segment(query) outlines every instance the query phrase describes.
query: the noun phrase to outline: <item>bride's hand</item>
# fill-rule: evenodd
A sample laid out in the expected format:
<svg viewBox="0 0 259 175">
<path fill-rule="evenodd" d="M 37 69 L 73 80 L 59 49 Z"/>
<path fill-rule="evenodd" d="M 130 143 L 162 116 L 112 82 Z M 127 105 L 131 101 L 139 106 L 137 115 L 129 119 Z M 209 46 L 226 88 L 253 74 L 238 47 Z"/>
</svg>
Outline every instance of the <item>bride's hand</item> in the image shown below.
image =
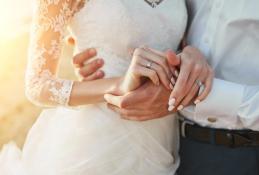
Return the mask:
<svg viewBox="0 0 259 175">
<path fill-rule="evenodd" d="M 122 82 L 121 87 L 122 91 L 125 93 L 137 89 L 147 78 L 151 80 L 155 85 L 159 85 L 161 80 L 161 83 L 168 89 L 170 89 L 170 80 L 172 76 L 172 74 L 169 65 L 168 66 L 166 55 L 156 50 L 145 47 L 141 47 L 134 50 L 133 54 L 132 61 L 126 74 Z"/>
</svg>

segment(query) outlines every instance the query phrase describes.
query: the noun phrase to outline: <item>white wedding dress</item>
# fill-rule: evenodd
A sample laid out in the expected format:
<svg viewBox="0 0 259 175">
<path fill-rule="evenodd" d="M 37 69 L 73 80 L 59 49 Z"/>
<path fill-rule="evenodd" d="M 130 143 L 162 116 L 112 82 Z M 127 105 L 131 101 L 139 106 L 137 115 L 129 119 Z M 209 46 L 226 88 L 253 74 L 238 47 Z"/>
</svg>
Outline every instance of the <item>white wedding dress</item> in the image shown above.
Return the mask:
<svg viewBox="0 0 259 175">
<path fill-rule="evenodd" d="M 98 56 L 105 59 L 104 71 L 107 77 L 121 76 L 125 74 L 131 60 L 129 49 L 144 45 L 163 51 L 169 49 L 176 50 L 184 34 L 187 20 L 187 14 L 184 0 L 90 0 L 86 2 L 69 0 L 38 0 L 35 13 L 30 52 L 30 59 L 27 74 L 27 96 L 37 104 L 55 107 L 43 111 L 29 133 L 21 153 L 12 145 L 7 146 L 2 152 L 0 158 L 0 175 L 132 175 L 174 175 L 179 164 L 178 149 L 178 132 L 177 119 L 173 114 L 163 118 L 144 122 L 137 122 L 122 120 L 119 115 L 108 109 L 105 104 L 89 105 L 75 109 L 66 107 L 74 81 L 58 79 L 56 75 L 65 27 L 69 26 L 76 40 L 77 51 L 80 52 L 91 47 L 97 48 Z"/>
</svg>

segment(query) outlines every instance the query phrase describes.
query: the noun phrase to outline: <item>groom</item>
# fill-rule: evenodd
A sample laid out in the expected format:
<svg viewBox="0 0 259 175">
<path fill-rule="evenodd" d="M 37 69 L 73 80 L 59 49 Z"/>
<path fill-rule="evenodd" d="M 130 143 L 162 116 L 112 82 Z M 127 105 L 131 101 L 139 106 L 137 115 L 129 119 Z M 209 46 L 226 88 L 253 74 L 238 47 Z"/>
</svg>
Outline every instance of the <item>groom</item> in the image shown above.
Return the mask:
<svg viewBox="0 0 259 175">
<path fill-rule="evenodd" d="M 192 52 L 195 57 L 184 53 L 180 64 L 185 64 L 185 60 L 190 60 L 195 59 L 194 64 L 203 59 L 201 55 L 197 55 L 192 47 L 198 48 L 201 51 L 215 71 L 215 79 L 209 96 L 204 101 L 198 102 L 194 105 L 185 106 L 179 113 L 182 117 L 180 129 L 181 133 L 181 145 L 180 149 L 181 163 L 178 173 L 180 175 L 227 175 L 231 174 L 240 175 L 259 175 L 259 169 L 259 59 L 257 58 L 259 55 L 259 0 L 210 0 L 187 0 L 190 18 L 187 34 L 187 44 L 193 47 L 187 46 L 182 52 Z M 130 113 L 140 118 L 145 115 L 149 115 L 151 119 L 160 117 L 168 114 L 167 107 L 168 92 L 162 87 L 153 86 L 150 82 L 129 95 L 121 97 L 115 97 L 110 101 L 116 100 L 120 100 L 120 107 L 113 107 L 114 110 L 125 117 Z M 91 62 L 85 67 L 81 66 L 81 75 L 89 80 L 103 77 L 103 72 L 99 72 L 99 76 L 95 72 L 102 66 L 96 62 Z M 93 49 L 91 55 L 87 50 L 84 56 L 74 58 L 75 65 L 81 65 L 84 60 L 89 59 L 96 54 Z M 182 70 L 182 75 L 186 75 L 192 72 L 196 66 L 194 65 Z M 181 82 L 184 77 L 178 77 L 179 86 L 183 87 L 186 85 Z M 184 92 L 178 91 L 182 96 L 186 95 Z M 149 97 L 151 93 L 153 98 Z"/>
</svg>

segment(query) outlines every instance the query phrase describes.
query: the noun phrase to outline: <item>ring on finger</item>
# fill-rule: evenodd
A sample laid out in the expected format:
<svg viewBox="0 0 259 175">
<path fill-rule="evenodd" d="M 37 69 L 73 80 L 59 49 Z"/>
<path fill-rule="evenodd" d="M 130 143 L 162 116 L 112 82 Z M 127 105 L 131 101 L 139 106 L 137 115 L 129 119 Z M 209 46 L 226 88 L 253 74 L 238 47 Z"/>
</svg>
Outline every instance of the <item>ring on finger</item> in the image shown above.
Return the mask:
<svg viewBox="0 0 259 175">
<path fill-rule="evenodd" d="M 151 69 L 152 69 L 153 62 L 151 61 L 150 61 L 146 64 L 146 68 Z"/>
<path fill-rule="evenodd" d="M 202 87 L 203 85 L 203 83 L 198 79 L 197 78 L 196 83 L 199 87 Z"/>
</svg>

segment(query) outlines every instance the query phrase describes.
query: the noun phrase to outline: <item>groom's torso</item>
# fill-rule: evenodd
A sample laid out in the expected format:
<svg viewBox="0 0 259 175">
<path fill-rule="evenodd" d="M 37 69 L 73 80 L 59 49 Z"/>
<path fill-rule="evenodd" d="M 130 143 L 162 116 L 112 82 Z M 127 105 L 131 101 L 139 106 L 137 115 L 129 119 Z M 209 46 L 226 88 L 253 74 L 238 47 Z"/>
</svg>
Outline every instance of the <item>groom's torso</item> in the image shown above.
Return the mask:
<svg viewBox="0 0 259 175">
<path fill-rule="evenodd" d="M 259 15 L 258 10 L 259 4 L 258 0 L 212 0 L 187 0 L 190 14 L 190 24 L 188 34 L 188 43 L 197 47 L 204 53 L 210 64 L 214 69 L 216 78 L 247 85 L 258 85 L 259 81 L 258 77 L 252 75 L 259 75 L 259 62 L 257 58 L 259 55 L 259 51 L 258 47 L 259 43 Z"/>
</svg>

